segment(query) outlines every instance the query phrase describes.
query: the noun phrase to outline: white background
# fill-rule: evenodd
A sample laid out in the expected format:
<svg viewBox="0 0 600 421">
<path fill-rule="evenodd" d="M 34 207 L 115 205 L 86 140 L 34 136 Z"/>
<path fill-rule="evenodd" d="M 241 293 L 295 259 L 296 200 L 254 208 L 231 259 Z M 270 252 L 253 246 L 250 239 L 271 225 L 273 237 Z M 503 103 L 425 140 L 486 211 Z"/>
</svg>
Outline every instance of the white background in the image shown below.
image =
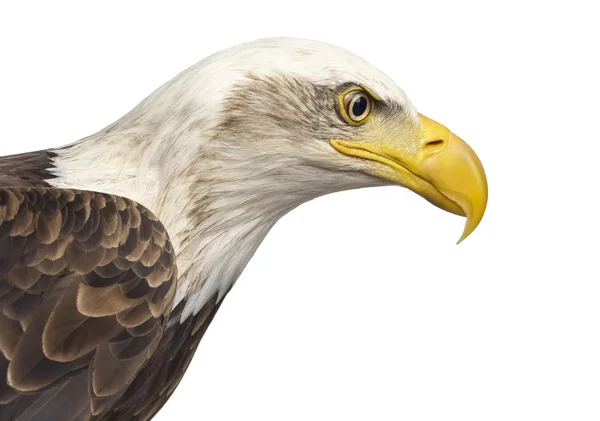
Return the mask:
<svg viewBox="0 0 600 421">
<path fill-rule="evenodd" d="M 238 2 L 103 2 L 96 6 L 50 2 L 3 2 L 0 8 L 0 155 L 61 145 L 95 132 L 115 120 L 166 80 L 207 55 L 244 41 L 267 36 L 302 36 L 341 45 L 360 54 L 396 80 L 423 113 L 449 126 L 475 148 L 487 171 L 490 195 L 488 211 L 477 231 L 460 246 L 455 245 L 464 220 L 437 209 L 406 189 L 385 188 L 339 193 L 307 203 L 281 220 L 264 242 L 219 312 L 179 389 L 156 420 L 187 420 L 594 420 L 600 419 L 600 307 L 598 184 L 600 84 L 598 12 L 591 2 L 521 2 L 347 1 L 254 1 Z"/>
</svg>

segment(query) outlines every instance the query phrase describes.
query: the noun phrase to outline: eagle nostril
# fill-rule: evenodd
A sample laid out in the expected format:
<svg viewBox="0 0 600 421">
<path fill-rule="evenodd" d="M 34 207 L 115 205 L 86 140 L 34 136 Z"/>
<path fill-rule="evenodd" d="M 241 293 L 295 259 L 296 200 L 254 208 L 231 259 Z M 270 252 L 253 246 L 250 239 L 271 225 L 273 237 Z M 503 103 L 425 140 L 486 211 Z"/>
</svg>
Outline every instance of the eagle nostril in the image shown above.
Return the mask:
<svg viewBox="0 0 600 421">
<path fill-rule="evenodd" d="M 442 149 L 444 145 L 444 141 L 440 139 L 429 141 L 425 144 L 424 148 L 427 152 L 432 153 L 438 152 L 438 151 Z"/>
</svg>

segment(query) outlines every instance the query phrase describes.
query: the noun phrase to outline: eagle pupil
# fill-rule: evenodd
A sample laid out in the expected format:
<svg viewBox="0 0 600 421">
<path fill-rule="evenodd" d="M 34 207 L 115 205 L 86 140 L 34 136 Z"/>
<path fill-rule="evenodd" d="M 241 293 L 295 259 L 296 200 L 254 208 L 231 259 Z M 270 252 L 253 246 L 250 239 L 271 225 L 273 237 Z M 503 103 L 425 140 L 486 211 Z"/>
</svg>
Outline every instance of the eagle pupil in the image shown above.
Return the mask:
<svg viewBox="0 0 600 421">
<path fill-rule="evenodd" d="M 367 99 L 363 96 L 361 96 L 355 100 L 353 105 L 352 106 L 352 114 L 357 117 L 361 117 L 365 112 L 367 108 L 368 102 L 367 104 Z"/>
</svg>

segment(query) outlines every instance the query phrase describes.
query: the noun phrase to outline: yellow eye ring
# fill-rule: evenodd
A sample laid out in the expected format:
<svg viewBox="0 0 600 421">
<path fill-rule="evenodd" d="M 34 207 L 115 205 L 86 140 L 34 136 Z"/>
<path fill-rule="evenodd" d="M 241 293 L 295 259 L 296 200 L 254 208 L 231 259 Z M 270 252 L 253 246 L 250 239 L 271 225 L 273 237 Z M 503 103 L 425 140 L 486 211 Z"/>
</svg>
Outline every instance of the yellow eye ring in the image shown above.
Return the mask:
<svg viewBox="0 0 600 421">
<path fill-rule="evenodd" d="M 366 122 L 373 110 L 373 98 L 364 90 L 358 87 L 353 87 L 341 93 L 338 98 L 342 115 L 347 122 L 352 125 L 360 125 Z"/>
</svg>

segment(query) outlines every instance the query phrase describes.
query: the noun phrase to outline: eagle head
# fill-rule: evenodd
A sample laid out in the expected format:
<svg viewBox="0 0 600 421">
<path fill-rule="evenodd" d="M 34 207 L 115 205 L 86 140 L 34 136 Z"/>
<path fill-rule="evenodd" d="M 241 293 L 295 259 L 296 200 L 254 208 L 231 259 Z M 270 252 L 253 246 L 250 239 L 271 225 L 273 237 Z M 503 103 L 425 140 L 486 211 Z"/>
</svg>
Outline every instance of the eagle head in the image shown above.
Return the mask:
<svg viewBox="0 0 600 421">
<path fill-rule="evenodd" d="M 410 189 L 444 210 L 467 217 L 466 225 L 459 242 L 472 233 L 482 218 L 487 204 L 487 186 L 485 172 L 477 156 L 465 142 L 443 125 L 418 113 L 402 89 L 375 67 L 351 52 L 325 43 L 291 38 L 274 38 L 240 45 L 211 56 L 181 74 L 154 94 L 145 106 L 155 106 L 157 102 L 176 104 L 186 116 L 197 116 L 194 123 L 203 128 L 195 143 L 200 155 L 194 159 L 223 165 L 218 177 L 226 177 L 225 173 L 241 187 L 273 195 L 273 207 L 284 212 L 313 197 L 339 190 L 391 184 L 398 184 Z M 195 172 L 206 178 L 206 169 L 196 168 Z"/>
</svg>

